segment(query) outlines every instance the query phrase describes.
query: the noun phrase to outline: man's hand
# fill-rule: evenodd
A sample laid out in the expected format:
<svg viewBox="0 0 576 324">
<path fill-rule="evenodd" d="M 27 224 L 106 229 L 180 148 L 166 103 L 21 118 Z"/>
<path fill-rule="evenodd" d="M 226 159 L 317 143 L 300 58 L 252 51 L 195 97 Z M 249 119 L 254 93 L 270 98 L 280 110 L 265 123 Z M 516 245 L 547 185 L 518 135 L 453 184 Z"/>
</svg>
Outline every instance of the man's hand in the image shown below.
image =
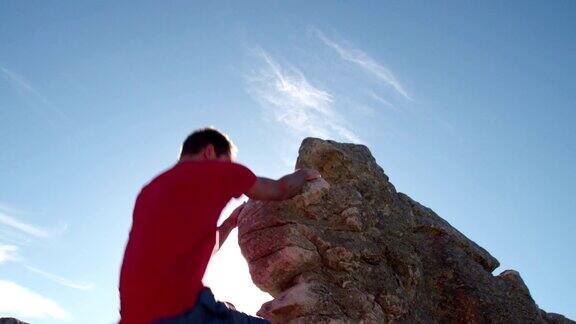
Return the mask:
<svg viewBox="0 0 576 324">
<path fill-rule="evenodd" d="M 213 255 L 220 248 L 229 235 L 232 230 L 237 227 L 238 216 L 244 207 L 245 203 L 243 203 L 235 209 L 226 220 L 218 227 L 217 232 L 217 242 L 213 252 Z"/>
<path fill-rule="evenodd" d="M 308 168 L 304 168 L 297 171 L 298 172 L 302 172 L 304 176 L 307 181 L 316 179 L 321 177 L 321 175 L 318 170 Z"/>
<path fill-rule="evenodd" d="M 229 227 L 233 228 L 237 227 L 238 217 L 240 213 L 244 207 L 246 203 L 245 202 L 243 203 L 234 209 L 234 210 L 230 215 L 223 223 L 221 226 L 224 226 L 226 222 L 227 223 L 226 226 Z"/>
</svg>

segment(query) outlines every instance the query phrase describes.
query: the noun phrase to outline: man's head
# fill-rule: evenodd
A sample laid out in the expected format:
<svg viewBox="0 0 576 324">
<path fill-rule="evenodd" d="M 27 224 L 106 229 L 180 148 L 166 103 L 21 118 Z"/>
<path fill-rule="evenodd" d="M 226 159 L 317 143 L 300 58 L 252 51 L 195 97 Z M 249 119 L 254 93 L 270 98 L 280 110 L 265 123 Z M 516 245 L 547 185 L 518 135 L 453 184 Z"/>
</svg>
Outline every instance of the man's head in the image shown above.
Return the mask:
<svg viewBox="0 0 576 324">
<path fill-rule="evenodd" d="M 187 137 L 182 146 L 180 156 L 180 160 L 186 159 L 187 160 L 233 160 L 237 149 L 227 136 L 214 128 L 206 127 L 195 131 Z"/>
</svg>

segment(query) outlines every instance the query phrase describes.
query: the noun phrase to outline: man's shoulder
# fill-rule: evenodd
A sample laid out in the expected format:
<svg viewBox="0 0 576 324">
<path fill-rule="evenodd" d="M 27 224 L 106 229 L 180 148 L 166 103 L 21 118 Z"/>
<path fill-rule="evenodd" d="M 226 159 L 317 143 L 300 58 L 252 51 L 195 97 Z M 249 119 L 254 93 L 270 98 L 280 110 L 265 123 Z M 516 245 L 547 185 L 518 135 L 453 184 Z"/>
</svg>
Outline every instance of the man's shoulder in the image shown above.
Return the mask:
<svg viewBox="0 0 576 324">
<path fill-rule="evenodd" d="M 202 173 L 211 171 L 218 172 L 222 172 L 227 170 L 231 170 L 233 172 L 237 170 L 246 170 L 251 171 L 248 167 L 240 163 L 233 161 L 211 160 L 202 160 L 204 161 L 180 162 L 174 167 L 185 171 L 186 172 L 190 170 L 194 170 Z"/>
</svg>

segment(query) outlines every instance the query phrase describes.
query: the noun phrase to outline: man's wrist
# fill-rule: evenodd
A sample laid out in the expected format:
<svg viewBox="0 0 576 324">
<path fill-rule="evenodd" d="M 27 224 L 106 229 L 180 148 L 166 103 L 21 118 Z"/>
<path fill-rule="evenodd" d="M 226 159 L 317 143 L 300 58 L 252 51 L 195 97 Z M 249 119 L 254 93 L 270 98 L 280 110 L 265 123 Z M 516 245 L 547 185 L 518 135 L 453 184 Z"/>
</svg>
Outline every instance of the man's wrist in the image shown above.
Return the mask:
<svg viewBox="0 0 576 324">
<path fill-rule="evenodd" d="M 231 218 L 233 217 L 229 217 L 221 224 L 220 228 L 223 230 L 234 229 L 232 228 L 236 227 L 236 224 L 233 224 L 233 220 Z"/>
</svg>

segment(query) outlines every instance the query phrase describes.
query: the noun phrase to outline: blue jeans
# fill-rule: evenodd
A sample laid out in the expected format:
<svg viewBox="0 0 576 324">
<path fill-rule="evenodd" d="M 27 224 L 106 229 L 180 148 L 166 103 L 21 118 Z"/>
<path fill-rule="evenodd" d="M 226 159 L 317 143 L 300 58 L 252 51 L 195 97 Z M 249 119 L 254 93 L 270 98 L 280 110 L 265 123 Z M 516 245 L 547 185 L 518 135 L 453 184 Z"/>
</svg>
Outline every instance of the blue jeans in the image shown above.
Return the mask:
<svg viewBox="0 0 576 324">
<path fill-rule="evenodd" d="M 251 316 L 246 314 L 229 308 L 225 303 L 216 301 L 214 296 L 209 288 L 203 288 L 200 293 L 196 304 L 190 309 L 181 314 L 167 318 L 160 319 L 153 322 L 153 324 L 182 324 L 199 323 L 218 324 L 222 323 L 245 324 L 269 324 L 270 321 L 260 318 Z"/>
</svg>

